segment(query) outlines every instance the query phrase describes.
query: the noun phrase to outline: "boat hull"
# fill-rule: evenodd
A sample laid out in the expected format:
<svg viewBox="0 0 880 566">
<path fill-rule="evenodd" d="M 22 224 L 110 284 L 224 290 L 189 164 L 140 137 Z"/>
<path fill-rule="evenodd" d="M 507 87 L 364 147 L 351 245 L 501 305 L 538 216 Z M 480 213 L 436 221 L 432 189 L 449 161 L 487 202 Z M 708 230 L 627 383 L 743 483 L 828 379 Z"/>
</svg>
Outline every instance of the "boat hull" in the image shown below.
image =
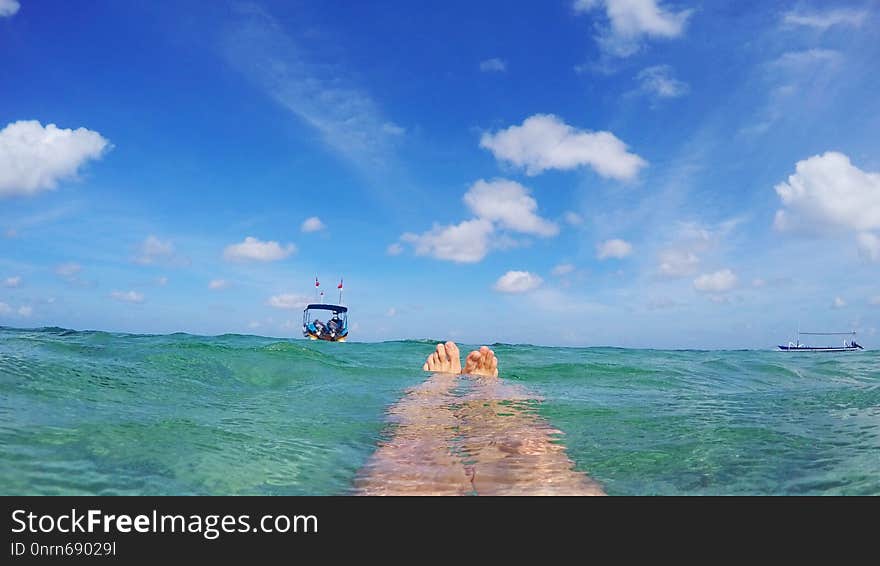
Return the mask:
<svg viewBox="0 0 880 566">
<path fill-rule="evenodd" d="M 787 346 L 779 345 L 778 348 L 780 351 L 801 352 L 854 352 L 861 351 L 863 348 L 853 347 L 815 347 L 793 346 Z"/>
</svg>

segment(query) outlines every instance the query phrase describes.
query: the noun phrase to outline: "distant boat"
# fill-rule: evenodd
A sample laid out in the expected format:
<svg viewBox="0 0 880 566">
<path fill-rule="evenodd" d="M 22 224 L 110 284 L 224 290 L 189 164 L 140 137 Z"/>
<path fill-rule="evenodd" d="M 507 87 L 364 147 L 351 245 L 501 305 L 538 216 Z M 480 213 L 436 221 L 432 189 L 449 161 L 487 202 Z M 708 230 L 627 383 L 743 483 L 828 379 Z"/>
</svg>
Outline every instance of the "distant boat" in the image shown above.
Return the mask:
<svg viewBox="0 0 880 566">
<path fill-rule="evenodd" d="M 303 336 L 312 340 L 322 340 L 336 342 L 345 342 L 348 337 L 348 308 L 340 305 L 326 304 L 310 304 L 304 309 L 303 320 Z M 330 311 L 323 322 L 313 311 Z"/>
<path fill-rule="evenodd" d="M 329 304 L 323 302 L 324 292 L 320 291 L 320 302 L 307 305 L 303 312 L 303 336 L 311 340 L 321 340 L 335 342 L 345 342 L 349 334 L 348 307 L 342 305 L 343 289 L 343 281 L 341 277 L 337 287 L 339 294 L 339 304 Z M 317 275 L 315 281 L 315 289 L 317 294 L 320 285 Z M 320 311 L 328 311 L 324 316 L 324 321 L 320 320 Z"/>
<path fill-rule="evenodd" d="M 846 332 L 798 332 L 797 342 L 790 342 L 786 345 L 779 345 L 778 349 L 782 351 L 813 352 L 846 352 L 859 351 L 865 349 L 855 341 L 856 331 Z M 813 346 L 801 343 L 800 337 L 803 335 L 818 336 L 850 336 L 850 340 L 844 339 L 842 346 Z"/>
</svg>

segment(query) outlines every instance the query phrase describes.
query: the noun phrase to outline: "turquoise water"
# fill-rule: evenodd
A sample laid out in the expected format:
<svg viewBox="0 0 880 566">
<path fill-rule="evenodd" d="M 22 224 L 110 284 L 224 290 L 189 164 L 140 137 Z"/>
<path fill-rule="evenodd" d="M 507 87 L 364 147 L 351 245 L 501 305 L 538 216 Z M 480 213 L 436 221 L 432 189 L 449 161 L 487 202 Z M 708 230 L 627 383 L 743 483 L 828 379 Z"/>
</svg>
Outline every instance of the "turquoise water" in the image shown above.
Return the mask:
<svg viewBox="0 0 880 566">
<path fill-rule="evenodd" d="M 409 387 L 426 379 L 419 368 L 434 344 L 420 341 L 334 344 L 233 335 L 206 337 L 179 334 L 156 336 L 71 331 L 60 329 L 20 330 L 0 328 L 0 493 L 9 494 L 350 494 L 354 477 L 388 429 L 385 412 Z M 838 354 L 791 354 L 769 351 L 671 351 L 495 345 L 503 377 L 541 396 L 540 414 L 564 433 L 562 440 L 572 461 L 613 495 L 784 494 L 880 494 L 880 352 Z"/>
</svg>

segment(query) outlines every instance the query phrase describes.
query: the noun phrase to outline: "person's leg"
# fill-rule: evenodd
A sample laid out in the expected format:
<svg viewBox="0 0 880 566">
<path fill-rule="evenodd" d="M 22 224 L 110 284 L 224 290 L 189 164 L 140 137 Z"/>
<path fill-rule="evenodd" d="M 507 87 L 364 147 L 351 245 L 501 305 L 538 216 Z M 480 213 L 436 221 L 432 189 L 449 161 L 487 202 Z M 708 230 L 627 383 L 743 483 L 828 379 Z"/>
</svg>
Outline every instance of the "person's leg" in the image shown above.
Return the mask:
<svg viewBox="0 0 880 566">
<path fill-rule="evenodd" d="M 508 384 L 498 378 L 498 361 L 493 350 L 484 346 L 468 354 L 462 373 L 472 376 L 470 392 L 461 402 L 455 414 L 460 426 L 460 451 L 471 472 L 475 492 L 479 495 L 605 495 L 600 486 L 586 475 L 574 470 L 574 464 L 568 457 L 559 439 L 562 433 L 538 415 L 535 406 L 538 399 L 521 386 Z"/>
<path fill-rule="evenodd" d="M 473 492 L 473 487 L 461 461 L 453 452 L 458 424 L 452 411 L 453 399 L 451 391 L 457 383 L 461 366 L 458 347 L 452 342 L 441 344 L 428 357 L 422 369 L 436 372 L 420 385 L 409 390 L 405 396 L 388 410 L 389 419 L 395 424 L 394 434 L 379 446 L 359 474 L 355 482 L 356 493 L 364 495 L 465 495 Z"/>
</svg>

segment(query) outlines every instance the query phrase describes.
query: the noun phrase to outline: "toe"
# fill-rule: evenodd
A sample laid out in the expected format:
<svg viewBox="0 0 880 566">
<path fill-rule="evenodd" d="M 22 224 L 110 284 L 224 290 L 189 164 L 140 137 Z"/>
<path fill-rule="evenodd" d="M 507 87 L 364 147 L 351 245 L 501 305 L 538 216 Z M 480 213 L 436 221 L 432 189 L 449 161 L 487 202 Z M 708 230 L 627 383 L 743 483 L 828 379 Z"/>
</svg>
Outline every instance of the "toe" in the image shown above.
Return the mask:
<svg viewBox="0 0 880 566">
<path fill-rule="evenodd" d="M 448 363 L 448 358 L 446 349 L 444 343 L 439 343 L 436 347 L 436 353 L 441 364 L 445 364 Z"/>
<path fill-rule="evenodd" d="M 458 348 L 456 344 L 451 341 L 445 343 L 445 347 L 451 366 L 451 371 L 459 372 L 461 369 L 460 353 Z"/>
</svg>

